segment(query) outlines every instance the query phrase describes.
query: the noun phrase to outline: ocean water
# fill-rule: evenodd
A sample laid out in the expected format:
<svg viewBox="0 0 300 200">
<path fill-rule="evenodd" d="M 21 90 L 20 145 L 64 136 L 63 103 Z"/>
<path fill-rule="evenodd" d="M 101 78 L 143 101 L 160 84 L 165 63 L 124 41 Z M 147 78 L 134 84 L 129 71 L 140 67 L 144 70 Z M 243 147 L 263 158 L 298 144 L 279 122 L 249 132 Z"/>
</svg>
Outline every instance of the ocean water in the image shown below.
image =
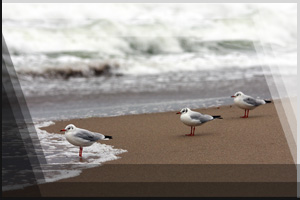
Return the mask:
<svg viewBox="0 0 300 200">
<path fill-rule="evenodd" d="M 255 45 L 267 45 L 271 44 L 274 52 L 280 52 L 280 56 L 263 55 L 270 64 L 294 65 L 297 46 L 297 22 L 296 17 L 297 13 L 296 4 L 265 4 L 140 4 L 25 4 L 4 4 L 2 25 L 3 33 L 18 73 L 45 77 L 74 76 L 88 77 L 97 75 L 104 65 L 109 66 L 111 74 L 131 74 L 135 75 L 164 73 L 178 71 L 212 70 L 227 67 L 248 67 L 257 66 L 262 63 L 257 57 Z"/>
<path fill-rule="evenodd" d="M 41 131 L 39 127 L 49 125 L 51 121 L 76 118 L 111 116 L 170 111 L 177 111 L 184 107 L 203 108 L 232 104 L 231 95 L 239 91 L 261 99 L 279 98 L 270 93 L 270 88 L 276 88 L 277 83 L 268 81 L 274 77 L 282 79 L 286 86 L 289 96 L 296 96 L 297 66 L 297 4 L 120 4 L 7 4 L 3 3 L 2 13 L 2 32 L 15 68 L 40 140 L 47 162 L 43 167 L 47 182 L 78 175 L 88 162 L 90 166 L 96 166 L 112 159 L 118 159 L 117 155 L 126 151 L 114 148 L 108 145 L 95 144 L 86 150 L 87 160 L 78 163 L 77 157 L 78 149 L 69 145 L 62 136 Z M 96 152 L 103 152 L 95 157 Z"/>
<path fill-rule="evenodd" d="M 204 107 L 208 104 L 215 105 L 213 101 L 231 102 L 227 97 L 238 90 L 265 98 L 271 98 L 263 76 L 283 76 L 291 86 L 297 74 L 297 4 L 4 4 L 2 24 L 3 34 L 20 80 L 23 91 L 32 111 L 32 115 L 35 120 L 46 119 L 58 119 L 99 116 L 174 110 L 184 106 Z M 245 82 L 257 79 L 267 89 L 253 91 L 253 86 Z M 219 81 L 234 81 L 237 86 L 228 88 L 218 87 Z M 168 105 L 169 101 L 178 104 L 155 110 L 158 102 Z M 280 71 L 269 70 L 269 75 L 263 68 L 279 67 Z M 198 98 L 198 104 L 194 106 L 186 103 L 190 100 L 196 101 Z M 75 102 L 71 106 L 79 109 L 76 113 L 66 102 Z M 147 98 L 156 103 L 151 107 Z M 296 93 L 296 87 L 290 87 L 292 93 Z M 122 112 L 126 107 L 131 110 Z M 196 95 L 192 91 L 198 92 L 202 91 Z M 101 108 L 101 114 L 96 113 Z M 167 94 L 171 98 L 164 98 Z M 181 94 L 186 94 L 184 99 Z M 144 93 L 147 99 L 143 98 Z"/>
</svg>

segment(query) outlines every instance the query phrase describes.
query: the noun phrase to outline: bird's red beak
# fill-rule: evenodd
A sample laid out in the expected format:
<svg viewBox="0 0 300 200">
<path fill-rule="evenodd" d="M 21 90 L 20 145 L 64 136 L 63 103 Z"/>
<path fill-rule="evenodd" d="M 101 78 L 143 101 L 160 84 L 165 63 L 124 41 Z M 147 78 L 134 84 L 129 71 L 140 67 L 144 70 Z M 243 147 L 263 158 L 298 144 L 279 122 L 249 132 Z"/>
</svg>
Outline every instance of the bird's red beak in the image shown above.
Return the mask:
<svg viewBox="0 0 300 200">
<path fill-rule="evenodd" d="M 59 131 L 61 132 L 65 131 L 67 130 L 63 129 L 61 130 Z"/>
<path fill-rule="evenodd" d="M 232 96 L 230 97 L 235 98 L 237 96 Z"/>
<path fill-rule="evenodd" d="M 176 114 L 181 114 L 181 112 L 177 112 Z"/>
</svg>

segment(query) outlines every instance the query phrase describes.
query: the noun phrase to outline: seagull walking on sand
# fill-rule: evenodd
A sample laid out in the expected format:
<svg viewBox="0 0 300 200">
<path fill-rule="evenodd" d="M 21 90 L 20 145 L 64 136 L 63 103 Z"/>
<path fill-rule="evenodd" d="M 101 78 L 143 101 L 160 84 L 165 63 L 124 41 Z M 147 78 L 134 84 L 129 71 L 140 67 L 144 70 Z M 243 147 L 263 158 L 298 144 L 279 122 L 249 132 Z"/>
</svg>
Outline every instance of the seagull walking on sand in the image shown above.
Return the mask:
<svg viewBox="0 0 300 200">
<path fill-rule="evenodd" d="M 79 146 L 80 150 L 79 151 L 79 156 L 82 157 L 83 146 L 84 147 L 91 146 L 93 143 L 99 140 L 107 140 L 112 139 L 112 136 L 108 136 L 98 133 L 89 131 L 84 129 L 78 128 L 74 125 L 72 124 L 70 124 L 66 126 L 65 129 L 60 130 L 61 132 L 64 131 L 65 133 L 66 138 L 68 142 L 76 146 Z"/>
<path fill-rule="evenodd" d="M 188 108 L 184 108 L 180 110 L 182 111 L 175 113 L 177 114 L 181 114 L 180 119 L 184 124 L 191 127 L 191 131 L 190 134 L 186 134 L 186 136 L 194 136 L 195 132 L 195 127 L 198 126 L 199 126 L 207 122 L 211 121 L 215 119 L 222 119 L 222 117 L 220 116 L 211 116 L 206 114 L 202 114 L 198 112 L 192 111 L 192 110 Z"/>
<path fill-rule="evenodd" d="M 236 92 L 233 96 L 230 97 L 234 98 L 234 104 L 238 106 L 240 108 L 245 110 L 245 112 L 244 116 L 241 116 L 241 118 L 248 118 L 249 114 L 249 111 L 254 109 L 259 106 L 267 103 L 271 103 L 271 101 L 269 100 L 256 99 L 250 96 L 246 95 L 239 91 L 240 92 Z"/>
</svg>

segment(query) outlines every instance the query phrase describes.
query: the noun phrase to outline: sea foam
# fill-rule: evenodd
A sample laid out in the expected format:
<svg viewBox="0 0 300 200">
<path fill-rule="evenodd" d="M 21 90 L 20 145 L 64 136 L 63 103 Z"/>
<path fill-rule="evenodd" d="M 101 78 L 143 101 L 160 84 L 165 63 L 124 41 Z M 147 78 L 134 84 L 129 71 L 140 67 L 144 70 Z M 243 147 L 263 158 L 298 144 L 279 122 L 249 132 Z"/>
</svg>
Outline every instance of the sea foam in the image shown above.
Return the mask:
<svg viewBox="0 0 300 200">
<path fill-rule="evenodd" d="M 47 183 L 57 181 L 63 179 L 69 178 L 80 175 L 83 169 L 100 166 L 105 162 L 121 158 L 117 155 L 127 152 L 127 150 L 117 149 L 110 145 L 95 143 L 89 147 L 85 147 L 83 151 L 83 157 L 81 160 L 78 155 L 79 148 L 74 146 L 67 142 L 63 134 L 49 133 L 45 130 L 41 130 L 40 128 L 49 126 L 55 123 L 51 121 L 43 121 L 35 124 L 39 141 L 43 151 L 44 159 L 46 159 L 46 163 L 39 163 L 42 170 L 43 177 L 39 179 L 38 176 L 36 182 L 39 184 Z M 29 186 L 28 181 L 24 180 L 24 184 L 6 184 L 2 189 L 3 191 L 19 189 Z M 23 177 L 25 172 L 27 171 L 23 171 L 15 175 L 18 176 Z M 34 173 L 40 172 L 34 169 Z"/>
</svg>

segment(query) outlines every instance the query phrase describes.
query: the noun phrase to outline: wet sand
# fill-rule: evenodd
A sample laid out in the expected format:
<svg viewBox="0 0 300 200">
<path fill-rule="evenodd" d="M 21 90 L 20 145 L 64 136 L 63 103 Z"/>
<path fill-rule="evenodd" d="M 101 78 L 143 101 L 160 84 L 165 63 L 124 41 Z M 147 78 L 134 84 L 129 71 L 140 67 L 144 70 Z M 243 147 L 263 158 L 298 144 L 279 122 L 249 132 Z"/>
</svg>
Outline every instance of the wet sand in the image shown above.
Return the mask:
<svg viewBox="0 0 300 200">
<path fill-rule="evenodd" d="M 296 196 L 296 170 L 274 103 L 261 106 L 250 112 L 248 120 L 240 118 L 245 112 L 234 106 L 223 106 L 218 108 L 196 109 L 196 111 L 212 115 L 222 115 L 223 119 L 217 119 L 196 128 L 195 136 L 185 136 L 191 129 L 182 124 L 175 112 L 171 112 L 113 117 L 78 119 L 62 121 L 56 121 L 54 125 L 44 128 L 46 131 L 60 134 L 59 130 L 72 123 L 79 127 L 113 136 L 113 140 L 100 142 L 105 144 L 112 145 L 116 148 L 127 149 L 127 153 L 120 154 L 120 159 L 108 162 L 99 167 L 84 170 L 79 176 L 50 183 L 39 185 L 40 196 L 103 196 L 107 197 L 130 196 L 235 196 Z M 4 196 L 29 195 L 35 187 L 29 187 L 22 190 L 4 192 Z"/>
<path fill-rule="evenodd" d="M 179 118 L 180 116 L 172 112 L 149 114 L 121 116 L 117 117 L 95 118 L 79 119 L 64 121 L 58 121 L 53 125 L 43 129 L 49 132 L 62 134 L 58 131 L 71 123 L 79 127 L 113 136 L 113 140 L 105 141 L 101 141 L 101 143 L 112 145 L 117 148 L 126 149 L 128 153 L 121 154 L 122 159 L 112 161 L 106 164 L 292 164 L 293 162 L 284 134 L 273 103 L 261 106 L 250 112 L 248 119 L 239 118 L 244 114 L 244 111 L 236 107 L 224 106 L 219 108 L 199 109 L 195 111 L 212 115 L 221 115 L 224 119 L 217 119 L 200 126 L 196 127 L 195 136 L 192 137 L 184 136 L 190 132 L 190 128 L 182 123 Z"/>
</svg>

